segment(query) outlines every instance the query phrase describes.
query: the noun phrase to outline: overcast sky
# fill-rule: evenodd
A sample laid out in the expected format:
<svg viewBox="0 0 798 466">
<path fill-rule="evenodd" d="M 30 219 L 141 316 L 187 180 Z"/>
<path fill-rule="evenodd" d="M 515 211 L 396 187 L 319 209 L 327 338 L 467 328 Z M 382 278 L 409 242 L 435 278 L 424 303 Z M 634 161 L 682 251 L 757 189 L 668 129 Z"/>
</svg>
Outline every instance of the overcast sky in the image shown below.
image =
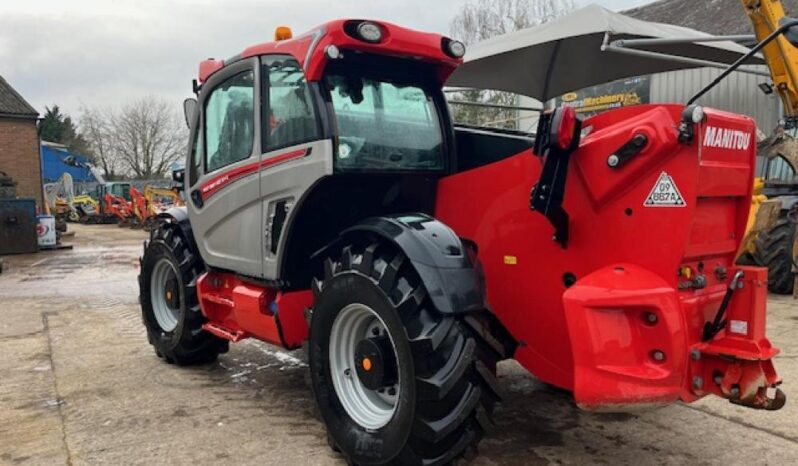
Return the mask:
<svg viewBox="0 0 798 466">
<path fill-rule="evenodd" d="M 0 73 L 40 112 L 55 103 L 77 118 L 81 106 L 110 107 L 148 94 L 166 97 L 179 105 L 183 98 L 191 95 L 190 82 L 195 76 L 199 61 L 209 57 L 225 58 L 234 55 L 250 45 L 271 40 L 276 25 L 290 25 L 297 34 L 331 19 L 346 17 L 361 17 L 387 20 L 404 26 L 447 34 L 452 17 L 464 0 L 134 0 L 1 0 L 0 5 Z M 578 6 L 596 2 L 615 11 L 648 3 L 652 0 L 577 0 Z"/>
</svg>

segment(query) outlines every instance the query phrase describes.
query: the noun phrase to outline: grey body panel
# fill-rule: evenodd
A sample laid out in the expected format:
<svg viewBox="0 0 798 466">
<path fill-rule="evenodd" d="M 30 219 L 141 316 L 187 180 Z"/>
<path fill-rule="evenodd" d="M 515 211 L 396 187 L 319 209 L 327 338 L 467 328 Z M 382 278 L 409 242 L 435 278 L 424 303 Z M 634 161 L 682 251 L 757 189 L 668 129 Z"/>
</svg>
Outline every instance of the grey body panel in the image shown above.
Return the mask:
<svg viewBox="0 0 798 466">
<path fill-rule="evenodd" d="M 302 158 L 289 161 L 261 171 L 260 175 L 263 215 L 264 254 L 262 277 L 271 280 L 279 280 L 287 241 L 286 234 L 280 234 L 276 254 L 270 249 L 272 224 L 274 220 L 275 206 L 282 201 L 286 201 L 286 210 L 287 216 L 282 228 L 282 233 L 288 231 L 298 211 L 295 207 L 299 204 L 305 194 L 323 177 L 333 173 L 332 151 L 332 140 L 321 140 L 276 151 L 272 154 L 265 154 L 264 158 L 303 149 L 310 149 L 310 154 Z"/>
<path fill-rule="evenodd" d="M 205 200 L 203 205 L 199 206 L 188 196 L 188 210 L 198 248 L 203 258 L 208 265 L 252 276 L 260 276 L 262 272 L 262 256 L 258 253 L 262 248 L 263 236 L 261 232 L 262 217 L 259 176 L 255 173 L 232 182 Z M 258 102 L 261 98 L 260 86 L 254 85 L 254 137 L 252 152 L 250 157 L 209 173 L 201 173 L 196 183 L 187 190 L 190 194 L 221 176 L 246 166 L 259 162 L 261 155 L 261 120 Z M 243 71 L 253 70 L 255 74 L 255 83 L 259 82 L 260 76 L 259 59 L 251 58 L 234 64 L 216 73 L 204 84 L 204 88 L 211 90 L 221 82 Z M 203 93 L 202 99 L 199 103 L 201 125 L 196 129 L 202 131 L 204 127 L 205 102 L 209 93 Z M 201 139 L 200 147 L 205 146 Z M 191 164 L 189 159 L 187 166 Z"/>
</svg>

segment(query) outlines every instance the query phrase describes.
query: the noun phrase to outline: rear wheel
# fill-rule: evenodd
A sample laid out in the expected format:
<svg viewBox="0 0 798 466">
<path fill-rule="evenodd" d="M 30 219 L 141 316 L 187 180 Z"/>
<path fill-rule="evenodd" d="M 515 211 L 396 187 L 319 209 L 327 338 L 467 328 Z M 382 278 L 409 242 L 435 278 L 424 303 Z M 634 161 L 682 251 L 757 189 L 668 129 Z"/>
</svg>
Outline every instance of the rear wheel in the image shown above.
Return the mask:
<svg viewBox="0 0 798 466">
<path fill-rule="evenodd" d="M 795 275 L 792 270 L 793 266 L 793 246 L 795 239 L 796 228 L 794 220 L 783 210 L 778 220 L 772 228 L 759 234 L 755 242 L 756 250 L 752 255 L 755 263 L 760 266 L 768 268 L 768 287 L 771 292 L 778 294 L 788 295 L 793 293 Z"/>
<path fill-rule="evenodd" d="M 205 320 L 200 310 L 196 293 L 196 280 L 204 269 L 201 259 L 193 252 L 177 227 L 170 224 L 162 224 L 152 234 L 141 262 L 141 273 L 139 277 L 140 297 L 143 321 L 148 333 L 148 339 L 158 356 L 164 358 L 167 362 L 181 365 L 200 364 L 215 360 L 219 354 L 227 351 L 229 343 L 201 329 Z"/>
<path fill-rule="evenodd" d="M 317 295 L 311 322 L 309 352 L 312 387 L 323 419 L 327 425 L 331 446 L 345 455 L 350 463 L 362 465 L 396 464 L 409 465 L 432 465 L 449 464 L 458 458 L 476 452 L 476 447 L 491 423 L 490 416 L 498 399 L 495 374 L 495 363 L 506 356 L 505 348 L 486 330 L 491 317 L 486 311 L 456 316 L 442 314 L 434 308 L 412 266 L 403 254 L 386 245 L 374 244 L 345 246 L 339 258 L 326 260 L 324 279 L 313 284 Z"/>
</svg>

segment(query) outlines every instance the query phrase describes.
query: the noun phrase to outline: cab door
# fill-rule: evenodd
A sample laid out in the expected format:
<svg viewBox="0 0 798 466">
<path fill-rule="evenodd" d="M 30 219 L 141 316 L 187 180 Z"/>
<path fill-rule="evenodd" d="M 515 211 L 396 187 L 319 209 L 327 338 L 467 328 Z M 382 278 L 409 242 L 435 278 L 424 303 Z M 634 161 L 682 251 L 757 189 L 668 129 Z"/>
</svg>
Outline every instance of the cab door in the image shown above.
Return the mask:
<svg viewBox="0 0 798 466">
<path fill-rule="evenodd" d="M 204 260 L 210 266 L 254 277 L 263 276 L 263 260 L 261 252 L 263 245 L 259 166 L 261 150 L 259 101 L 260 103 L 260 70 L 258 58 L 251 58 L 229 65 L 213 75 L 203 86 L 199 104 L 199 118 L 192 131 L 192 155 L 189 170 L 187 205 L 195 239 Z"/>
<path fill-rule="evenodd" d="M 303 69 L 294 57 L 287 55 L 268 55 L 263 57 L 261 70 L 263 102 L 261 120 L 267 123 L 263 126 L 260 182 L 261 183 L 263 231 L 263 277 L 272 280 L 280 280 L 288 237 L 308 232 L 290 232 L 303 198 L 321 178 L 332 174 L 332 142 L 320 115 L 321 98 L 316 83 L 308 83 Z"/>
</svg>

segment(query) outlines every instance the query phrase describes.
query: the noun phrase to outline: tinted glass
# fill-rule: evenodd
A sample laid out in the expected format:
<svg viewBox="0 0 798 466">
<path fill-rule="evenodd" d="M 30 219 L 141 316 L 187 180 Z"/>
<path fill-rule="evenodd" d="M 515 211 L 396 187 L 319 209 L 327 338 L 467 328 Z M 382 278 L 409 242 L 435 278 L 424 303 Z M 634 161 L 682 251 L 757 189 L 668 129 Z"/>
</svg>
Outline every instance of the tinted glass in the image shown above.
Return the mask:
<svg viewBox="0 0 798 466">
<path fill-rule="evenodd" d="M 358 77 L 331 75 L 326 79 L 336 116 L 340 139 L 336 163 L 337 169 L 410 170 L 438 170 L 444 168 L 443 139 L 437 107 L 430 93 L 421 87 Z"/>
<path fill-rule="evenodd" d="M 250 70 L 239 74 L 227 80 L 214 89 L 206 103 L 205 110 L 205 137 L 206 171 L 210 172 L 239 161 L 249 158 L 253 152 L 254 132 L 254 72 Z"/>
<path fill-rule="evenodd" d="M 316 116 L 311 93 L 302 70 L 296 60 L 289 58 L 284 59 L 274 59 L 267 65 L 269 80 L 269 109 L 268 122 L 270 134 L 267 142 L 270 150 L 291 146 L 319 139 L 319 133 Z"/>
<path fill-rule="evenodd" d="M 202 160 L 200 140 L 200 136 L 201 132 L 198 128 L 195 132 L 191 148 L 191 160 L 189 168 L 189 186 L 193 186 L 199 178 L 199 174 L 201 170 Z"/>
</svg>

